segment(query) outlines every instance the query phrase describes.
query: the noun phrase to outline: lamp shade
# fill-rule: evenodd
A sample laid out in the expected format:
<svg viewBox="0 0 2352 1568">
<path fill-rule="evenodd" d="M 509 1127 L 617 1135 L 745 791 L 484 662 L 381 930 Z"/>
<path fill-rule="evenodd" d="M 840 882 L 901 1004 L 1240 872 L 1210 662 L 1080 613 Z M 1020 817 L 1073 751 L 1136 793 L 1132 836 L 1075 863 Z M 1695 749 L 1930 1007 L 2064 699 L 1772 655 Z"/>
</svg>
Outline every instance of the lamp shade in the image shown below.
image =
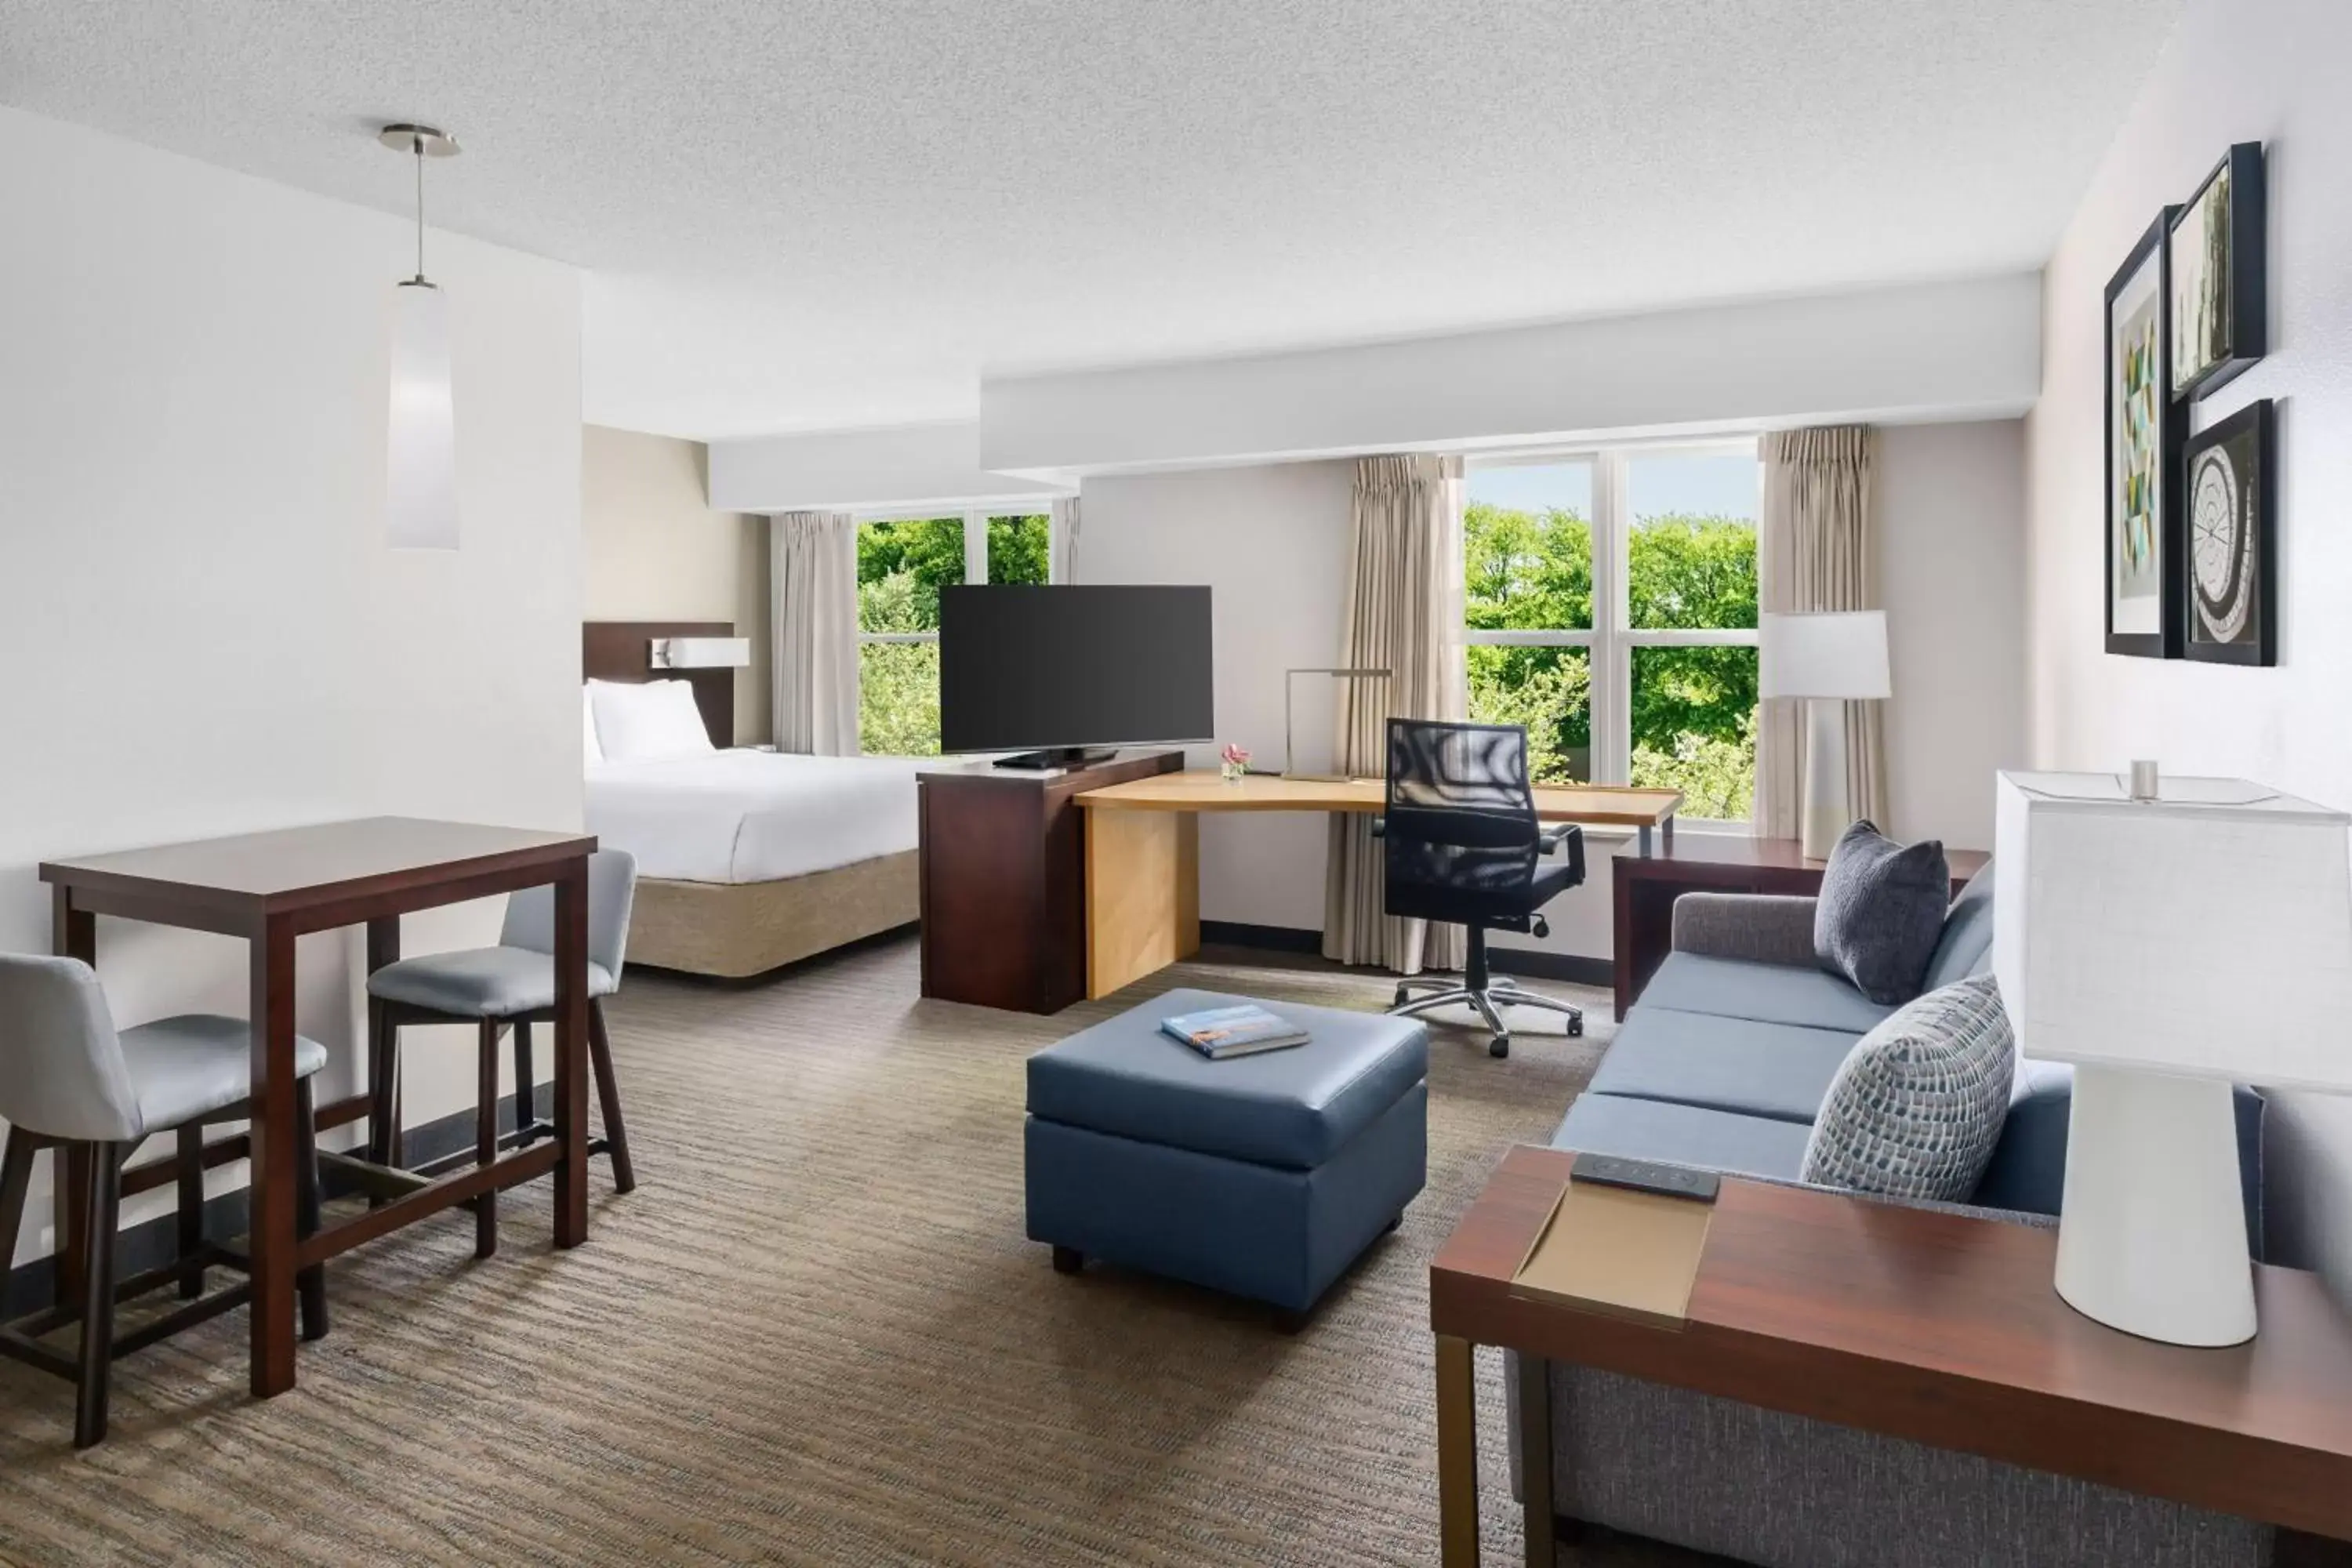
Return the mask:
<svg viewBox="0 0 2352 1568">
<path fill-rule="evenodd" d="M 2132 801 L 2126 781 L 2113 774 L 2001 773 L 1997 785 L 1994 970 L 2022 1051 L 2031 1057 L 2285 1088 L 2352 1090 L 2352 816 L 2240 780 L 2165 777 L 2155 801 Z"/>
<path fill-rule="evenodd" d="M 749 667 L 751 644 L 747 638 L 727 637 L 672 637 L 652 639 L 650 663 L 656 668 L 708 668 Z"/>
<path fill-rule="evenodd" d="M 446 299 L 436 286 L 416 279 L 395 287 L 391 326 L 390 384 L 386 500 L 387 542 L 394 548 L 455 550 L 458 543 L 450 343 Z"/>
<path fill-rule="evenodd" d="M 1759 694 L 1761 698 L 1873 700 L 1892 696 L 1885 615 L 1883 611 L 1763 614 L 1759 623 Z"/>
</svg>

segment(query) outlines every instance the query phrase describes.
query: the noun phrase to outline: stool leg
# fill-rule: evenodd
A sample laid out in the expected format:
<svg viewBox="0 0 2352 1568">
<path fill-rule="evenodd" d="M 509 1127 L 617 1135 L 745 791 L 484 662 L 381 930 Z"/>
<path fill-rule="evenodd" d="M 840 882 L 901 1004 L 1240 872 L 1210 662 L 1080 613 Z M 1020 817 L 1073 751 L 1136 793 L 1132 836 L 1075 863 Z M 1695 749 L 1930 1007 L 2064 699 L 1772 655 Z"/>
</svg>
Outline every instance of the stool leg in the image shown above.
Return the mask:
<svg viewBox="0 0 2352 1568">
<path fill-rule="evenodd" d="M 635 1184 L 602 1001 L 591 1000 L 589 1010 L 590 1052 L 617 1193 L 625 1194 L 633 1191 Z"/>
<path fill-rule="evenodd" d="M 113 1336 L 115 1260 L 122 1149 L 112 1143 L 82 1144 L 88 1164 L 88 1205 L 85 1217 L 85 1299 L 78 1375 L 78 1394 L 74 1447 L 84 1450 L 102 1441 L 107 1432 L 109 1384 Z"/>
<path fill-rule="evenodd" d="M 5 1152 L 0 1152 L 0 1257 L 12 1262 L 27 1204 L 34 1156 L 37 1148 L 34 1135 L 12 1127 L 6 1131 Z"/>
<path fill-rule="evenodd" d="M 385 1003 L 370 1001 L 371 1067 L 371 1095 L 369 1157 L 373 1163 L 392 1166 L 401 1165 L 403 1155 L 400 1119 L 400 1030 Z M 371 1200 L 371 1207 L 379 1206 L 381 1200 Z"/>
<path fill-rule="evenodd" d="M 535 1100 L 533 1090 L 534 1070 L 531 1024 L 527 1017 L 515 1021 L 513 1043 L 516 1147 L 522 1147 L 531 1141 L 531 1130 L 536 1123 Z"/>
<path fill-rule="evenodd" d="M 498 1151 L 498 1049 L 500 1027 L 497 1019 L 484 1018 L 478 1026 L 478 1076 L 477 1124 L 477 1163 L 485 1166 L 496 1162 Z M 477 1236 L 476 1253 L 478 1259 L 494 1257 L 497 1247 L 497 1193 L 486 1190 L 476 1201 Z"/>
<path fill-rule="evenodd" d="M 318 1156 L 313 1082 L 309 1077 L 298 1080 L 296 1088 L 296 1120 L 294 1153 L 297 1165 L 297 1237 L 306 1239 L 317 1234 L 321 1225 L 322 1194 Z M 302 1339 L 315 1342 L 326 1336 L 330 1327 L 323 1265 L 314 1265 L 298 1273 L 297 1285 Z"/>
<path fill-rule="evenodd" d="M 176 1133 L 176 1192 L 177 1258 L 182 1266 L 179 1280 L 179 1297 L 184 1300 L 195 1300 L 205 1293 L 205 1268 L 197 1258 L 205 1247 L 204 1129 L 200 1122 L 180 1126 Z"/>
</svg>

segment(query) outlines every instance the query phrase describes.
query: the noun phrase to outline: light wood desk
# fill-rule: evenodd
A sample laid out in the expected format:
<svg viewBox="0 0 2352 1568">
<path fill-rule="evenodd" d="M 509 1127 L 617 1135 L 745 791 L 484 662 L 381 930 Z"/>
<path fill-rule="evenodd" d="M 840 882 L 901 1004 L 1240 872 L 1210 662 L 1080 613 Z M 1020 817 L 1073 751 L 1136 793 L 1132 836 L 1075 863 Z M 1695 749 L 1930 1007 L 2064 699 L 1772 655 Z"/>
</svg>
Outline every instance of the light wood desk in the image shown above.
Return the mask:
<svg viewBox="0 0 2352 1568">
<path fill-rule="evenodd" d="M 1204 812 L 1334 812 L 1376 815 L 1385 807 L 1383 780 L 1366 779 L 1324 782 L 1256 774 L 1229 784 L 1215 772 L 1198 770 L 1167 773 L 1081 793 L 1073 798 L 1087 814 L 1087 995 L 1101 997 L 1197 952 L 1200 945 L 1198 883 L 1198 816 Z M 1634 829 L 1642 854 L 1651 853 L 1655 834 L 1671 845 L 1674 819 L 1684 797 L 1677 790 L 1538 785 L 1534 792 L 1539 819 Z"/>
</svg>

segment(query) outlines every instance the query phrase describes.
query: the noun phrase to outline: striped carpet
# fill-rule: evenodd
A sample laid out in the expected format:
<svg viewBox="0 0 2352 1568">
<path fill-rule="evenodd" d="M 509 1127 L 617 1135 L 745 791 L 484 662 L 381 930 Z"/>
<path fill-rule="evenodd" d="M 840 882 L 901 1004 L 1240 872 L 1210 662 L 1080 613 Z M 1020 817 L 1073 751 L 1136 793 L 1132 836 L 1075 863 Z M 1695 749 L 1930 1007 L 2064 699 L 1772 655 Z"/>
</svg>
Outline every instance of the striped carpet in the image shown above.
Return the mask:
<svg viewBox="0 0 2352 1568">
<path fill-rule="evenodd" d="M 1046 1020 L 918 1000 L 915 947 L 900 939 L 821 960 L 776 983 L 739 988 L 635 973 L 611 1015 L 641 1188 L 614 1199 L 598 1166 L 591 1245 L 552 1256 L 544 1185 L 507 1199 L 500 1256 L 477 1265 L 462 1213 L 406 1231 L 332 1267 L 335 1332 L 301 1351 L 299 1389 L 265 1405 L 246 1397 L 242 1313 L 141 1354 L 118 1368 L 110 1442 L 87 1456 L 69 1451 L 70 1390 L 0 1363 L 0 1558 L 12 1563 L 451 1562 L 1327 1565 L 1433 1563 L 1435 1531 L 1431 1350 L 1425 1331 L 1425 1265 L 1505 1146 L 1547 1136 L 1609 1034 L 1599 994 L 1590 1038 L 1522 1037 L 1512 1059 L 1491 1061 L 1475 1032 L 1440 1028 L 1433 1043 L 1430 1189 L 1299 1335 L 1282 1336 L 1260 1309 L 1129 1274 L 1059 1277 L 1022 1233 L 1022 1060 L 1060 1035 L 1178 983 L 1367 1009 L 1387 1000 L 1377 976 L 1204 961 L 1174 968 L 1118 998 Z M 1499 1375 L 1488 1363 L 1481 1414 L 1488 1561 L 1517 1561 L 1520 1538 L 1503 1479 Z M 1578 1563 L 1662 1563 L 1664 1554 L 1622 1545 Z"/>
</svg>

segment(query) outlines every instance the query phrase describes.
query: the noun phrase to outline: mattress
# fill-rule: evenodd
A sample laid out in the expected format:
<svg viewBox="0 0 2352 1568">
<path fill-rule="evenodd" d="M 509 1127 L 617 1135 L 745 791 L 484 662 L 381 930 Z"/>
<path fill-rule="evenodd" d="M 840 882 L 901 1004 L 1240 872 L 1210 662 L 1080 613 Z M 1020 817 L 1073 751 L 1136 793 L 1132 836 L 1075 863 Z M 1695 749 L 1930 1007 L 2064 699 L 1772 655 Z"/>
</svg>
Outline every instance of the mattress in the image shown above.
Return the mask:
<svg viewBox="0 0 2352 1568">
<path fill-rule="evenodd" d="M 768 882 L 823 871 L 918 847 L 917 778 L 920 772 L 959 765 L 936 759 L 825 757 L 732 749 L 702 756 L 650 762 L 590 763 L 586 768 L 586 827 L 606 847 L 630 851 L 643 878 L 719 883 Z"/>
</svg>

